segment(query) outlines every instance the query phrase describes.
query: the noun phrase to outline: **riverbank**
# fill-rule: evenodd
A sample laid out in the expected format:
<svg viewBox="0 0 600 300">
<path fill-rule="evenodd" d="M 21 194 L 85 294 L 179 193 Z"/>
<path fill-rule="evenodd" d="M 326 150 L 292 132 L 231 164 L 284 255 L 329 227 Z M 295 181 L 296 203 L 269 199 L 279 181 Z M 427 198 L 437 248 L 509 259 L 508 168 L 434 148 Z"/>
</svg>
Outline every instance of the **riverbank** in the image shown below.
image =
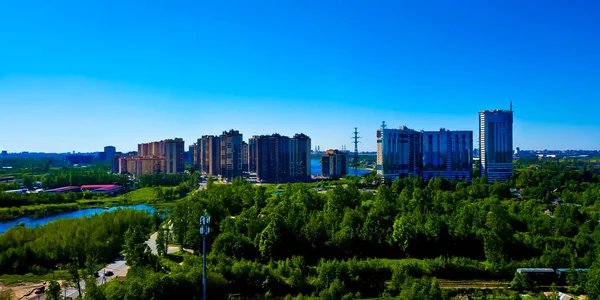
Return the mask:
<svg viewBox="0 0 600 300">
<path fill-rule="evenodd" d="M 55 216 L 60 214 L 72 212 L 84 209 L 95 208 L 102 208 L 120 206 L 128 206 L 142 204 L 146 204 L 159 207 L 165 207 L 172 206 L 172 203 L 177 200 L 156 200 L 154 188 L 142 188 L 115 197 L 111 197 L 92 199 L 81 199 L 71 203 L 49 204 L 32 205 L 16 207 L 0 208 L 0 222 L 7 222 L 16 220 L 24 217 L 33 219 L 37 219 Z"/>
</svg>

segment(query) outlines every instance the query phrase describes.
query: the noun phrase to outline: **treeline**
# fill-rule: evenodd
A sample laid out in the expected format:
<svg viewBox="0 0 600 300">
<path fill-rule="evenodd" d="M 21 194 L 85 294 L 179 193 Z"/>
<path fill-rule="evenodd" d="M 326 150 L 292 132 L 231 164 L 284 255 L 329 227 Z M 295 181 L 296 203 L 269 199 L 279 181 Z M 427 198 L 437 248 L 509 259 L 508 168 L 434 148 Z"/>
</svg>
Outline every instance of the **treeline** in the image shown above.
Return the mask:
<svg viewBox="0 0 600 300">
<path fill-rule="evenodd" d="M 44 188 L 48 189 L 67 186 L 79 186 L 89 184 L 115 184 L 123 186 L 127 186 L 129 179 L 127 175 L 121 174 L 114 174 L 102 168 L 97 168 L 93 169 L 89 168 L 83 168 L 79 169 L 52 169 L 42 177 L 42 183 Z"/>
<path fill-rule="evenodd" d="M 99 263 L 108 263 L 118 256 L 123 247 L 125 233 L 132 225 L 141 228 L 147 235 L 155 222 L 146 212 L 125 209 L 100 214 L 85 218 L 55 221 L 44 226 L 33 228 L 21 226 L 13 227 L 0 236 L 0 273 L 9 274 L 20 274 L 29 273 L 44 274 L 56 266 L 63 264 L 74 264 L 79 268 L 83 268 L 88 257 Z"/>
<path fill-rule="evenodd" d="M 178 202 L 171 217 L 177 242 L 198 251 L 201 245 L 198 220 L 204 209 L 212 216 L 214 233 L 209 237 L 211 263 L 209 268 L 225 277 L 228 282 L 235 282 L 231 274 L 217 267 L 221 265 L 233 266 L 242 261 L 251 262 L 247 276 L 273 261 L 279 261 L 302 255 L 307 265 L 314 266 L 325 260 L 379 257 L 395 259 L 412 258 L 429 259 L 449 257 L 442 266 L 430 271 L 412 272 L 418 276 L 437 276 L 450 279 L 502 279 L 511 280 L 517 267 L 589 268 L 596 260 L 600 238 L 599 214 L 600 203 L 594 200 L 600 196 L 599 176 L 585 171 L 572 171 L 550 175 L 545 171 L 525 170 L 516 174 L 508 183 L 488 184 L 485 178 L 477 178 L 472 183 L 448 181 L 438 178 L 427 181 L 412 177 L 395 180 L 390 186 L 380 185 L 376 193 L 362 192 L 353 185 L 332 187 L 326 194 L 319 193 L 305 184 L 288 184 L 281 194 L 272 194 L 262 187 L 257 188 L 239 181 L 229 185 L 214 185 Z M 512 197 L 511 186 L 521 190 L 524 200 Z M 553 204 L 552 200 L 563 196 L 563 204 Z M 540 193 L 551 188 L 550 194 Z M 356 286 L 347 281 L 344 286 Z"/>
<path fill-rule="evenodd" d="M 12 175 L 25 173 L 38 174 L 42 174 L 48 172 L 52 166 L 57 160 L 53 158 L 33 159 L 35 158 L 2 158 L 0 161 L 0 167 L 10 167 L 6 169 L 0 168 L 0 175 Z"/>
<path fill-rule="evenodd" d="M 191 174 L 186 173 L 180 174 L 170 174 L 164 173 L 150 174 L 140 175 L 138 178 L 139 187 L 171 186 L 177 186 L 189 182 L 190 185 L 197 187 L 199 182 L 199 173 L 195 172 L 197 173 Z"/>
<path fill-rule="evenodd" d="M 5 221 L 17 219 L 24 216 L 27 216 L 34 219 L 76 210 L 80 208 L 79 203 L 63 203 L 61 204 L 54 204 L 32 205 L 16 207 L 4 208 L 0 208 L 0 222 Z"/>
<path fill-rule="evenodd" d="M 34 205 L 57 204 L 68 203 L 72 203 L 82 199 L 88 199 L 106 198 L 107 194 L 94 193 L 87 191 L 82 192 L 75 192 L 62 194 L 40 193 L 21 194 L 13 193 L 0 193 L 0 208 L 9 207 L 16 207 Z"/>
</svg>

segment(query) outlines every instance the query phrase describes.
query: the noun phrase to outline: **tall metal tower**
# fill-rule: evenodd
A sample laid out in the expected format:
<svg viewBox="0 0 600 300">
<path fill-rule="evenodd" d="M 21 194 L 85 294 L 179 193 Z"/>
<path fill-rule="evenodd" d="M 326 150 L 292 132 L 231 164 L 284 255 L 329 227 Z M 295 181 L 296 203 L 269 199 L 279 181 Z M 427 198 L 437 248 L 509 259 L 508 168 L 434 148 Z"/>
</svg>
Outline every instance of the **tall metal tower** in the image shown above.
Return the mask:
<svg viewBox="0 0 600 300">
<path fill-rule="evenodd" d="M 358 145 L 360 137 L 359 135 L 358 137 L 359 132 L 357 131 L 357 127 L 355 127 L 354 130 L 352 139 L 353 139 L 354 148 L 354 152 L 353 165 L 355 169 L 357 169 L 359 164 Z"/>
</svg>

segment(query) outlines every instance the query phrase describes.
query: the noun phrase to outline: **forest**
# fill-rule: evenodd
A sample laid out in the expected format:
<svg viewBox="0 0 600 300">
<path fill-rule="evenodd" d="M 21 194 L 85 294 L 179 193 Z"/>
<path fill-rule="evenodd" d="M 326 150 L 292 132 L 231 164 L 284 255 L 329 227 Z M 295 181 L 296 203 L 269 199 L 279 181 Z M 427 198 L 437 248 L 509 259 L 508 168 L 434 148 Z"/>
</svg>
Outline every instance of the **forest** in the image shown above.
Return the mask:
<svg viewBox="0 0 600 300">
<path fill-rule="evenodd" d="M 189 197 L 178 201 L 170 218 L 173 225 L 174 242 L 199 252 L 202 240 L 199 234 L 199 217 L 205 209 L 212 218 L 214 231 L 208 238 L 209 290 L 217 294 L 226 285 L 228 293 L 242 296 L 259 295 L 302 298 L 309 296 L 325 299 L 350 299 L 395 296 L 405 299 L 445 299 L 458 294 L 460 290 L 441 290 L 437 280 L 495 280 L 513 283 L 512 288 L 490 292 L 475 299 L 520 299 L 519 292 L 529 290 L 535 293 L 556 288 L 514 282 L 516 268 L 590 268 L 586 276 L 572 277 L 564 291 L 576 294 L 586 293 L 590 299 L 600 299 L 600 264 L 598 244 L 600 240 L 600 202 L 596 201 L 600 193 L 600 177 L 591 170 L 522 169 L 517 172 L 509 182 L 488 184 L 484 178 L 477 178 L 472 183 L 447 181 L 440 178 L 424 181 L 415 177 L 397 179 L 390 185 L 380 185 L 374 193 L 362 190 L 351 184 L 332 183 L 325 194 L 305 184 L 289 184 L 281 187 L 283 193 L 273 193 L 270 188 L 253 186 L 243 180 L 236 180 L 230 185 L 211 184 L 208 189 L 192 193 Z M 164 277 L 177 276 L 191 288 L 181 296 L 193 298 L 195 282 L 193 265 L 186 268 L 175 267 L 169 275 L 158 275 L 150 269 L 131 274 L 132 281 L 118 287 L 123 295 L 136 288 L 142 294 L 151 297 L 159 289 L 153 276 Z M 115 284 L 108 284 L 104 289 L 111 299 L 121 293 L 114 294 Z"/>
<path fill-rule="evenodd" d="M 508 182 L 489 184 L 485 178 L 476 178 L 471 182 L 453 182 L 438 178 L 425 181 L 416 177 L 398 178 L 388 185 L 378 184 L 371 173 L 366 180 L 351 177 L 319 184 L 253 185 L 242 179 L 235 179 L 232 184 L 219 184 L 209 180 L 207 189 L 190 192 L 187 197 L 177 201 L 165 224 L 172 227 L 172 235 L 166 235 L 159 229 L 159 240 L 179 245 L 195 254 L 168 255 L 159 246 L 160 260 L 136 259 L 136 254 L 126 257 L 132 267 L 124 282 L 113 281 L 99 287 L 85 297 L 91 299 L 164 299 L 171 298 L 200 299 L 202 266 L 200 256 L 202 239 L 199 233 L 199 218 L 205 210 L 212 219 L 212 233 L 207 237 L 209 298 L 265 296 L 292 299 L 352 299 L 395 296 L 401 299 L 449 299 L 468 292 L 473 299 L 520 299 L 520 293 L 531 293 L 534 300 L 540 291 L 559 290 L 575 294 L 587 294 L 589 299 L 600 299 L 600 200 L 600 177 L 593 168 L 565 168 L 551 161 L 542 168 L 536 166 L 518 169 Z M 570 276 L 567 285 L 542 286 L 515 273 L 517 268 L 589 269 L 585 276 Z M 508 287 L 494 291 L 479 291 L 443 288 L 441 281 L 470 280 L 505 282 Z M 40 264 L 25 259 L 24 267 L 14 270 L 14 264 L 6 263 L 6 272 L 25 272 L 36 266 L 47 268 L 43 258 Z M 156 228 L 157 222 L 146 219 L 142 225 L 145 234 Z M 26 257 L 35 253 L 14 249 Z M 23 227 L 8 232 L 27 232 Z M 124 224 L 119 236 L 128 230 Z"/>
<path fill-rule="evenodd" d="M 92 259 L 96 263 L 108 263 L 115 259 L 123 249 L 125 232 L 131 227 L 138 227 L 146 234 L 152 230 L 156 221 L 145 212 L 132 210 L 121 209 L 84 218 L 56 221 L 40 227 L 32 228 L 21 226 L 13 227 L 0 236 L 0 274 L 23 274 L 27 273 L 46 274 L 61 265 L 74 264 L 79 268 L 83 268 L 87 259 Z"/>
</svg>

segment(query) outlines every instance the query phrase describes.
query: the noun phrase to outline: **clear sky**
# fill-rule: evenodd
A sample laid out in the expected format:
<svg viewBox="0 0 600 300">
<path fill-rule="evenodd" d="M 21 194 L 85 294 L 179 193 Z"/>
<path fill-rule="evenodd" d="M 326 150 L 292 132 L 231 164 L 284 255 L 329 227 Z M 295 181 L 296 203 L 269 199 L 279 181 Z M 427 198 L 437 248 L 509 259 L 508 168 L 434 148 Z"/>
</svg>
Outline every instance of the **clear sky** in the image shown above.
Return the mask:
<svg viewBox="0 0 600 300">
<path fill-rule="evenodd" d="M 352 147 L 350 135 L 357 126 L 363 139 L 359 150 L 376 150 L 376 130 L 384 120 L 390 128 L 405 125 L 415 129 L 436 130 L 441 128 L 477 131 L 479 110 L 508 107 L 512 98 L 515 112 L 514 145 L 524 149 L 600 149 L 600 1 L 518 0 L 478 1 L 313 1 L 309 0 L 239 1 L 138 1 L 34 0 L 28 1 L 4 1 L 0 6 L 0 149 L 11 151 L 100 151 L 104 145 L 115 145 L 118 151 L 137 150 L 137 143 L 181 136 L 189 143 L 204 134 L 218 134 L 227 129 L 239 129 L 247 140 L 251 135 L 277 133 L 292 135 L 300 131 L 312 137 L 312 144 L 327 148 Z"/>
</svg>

